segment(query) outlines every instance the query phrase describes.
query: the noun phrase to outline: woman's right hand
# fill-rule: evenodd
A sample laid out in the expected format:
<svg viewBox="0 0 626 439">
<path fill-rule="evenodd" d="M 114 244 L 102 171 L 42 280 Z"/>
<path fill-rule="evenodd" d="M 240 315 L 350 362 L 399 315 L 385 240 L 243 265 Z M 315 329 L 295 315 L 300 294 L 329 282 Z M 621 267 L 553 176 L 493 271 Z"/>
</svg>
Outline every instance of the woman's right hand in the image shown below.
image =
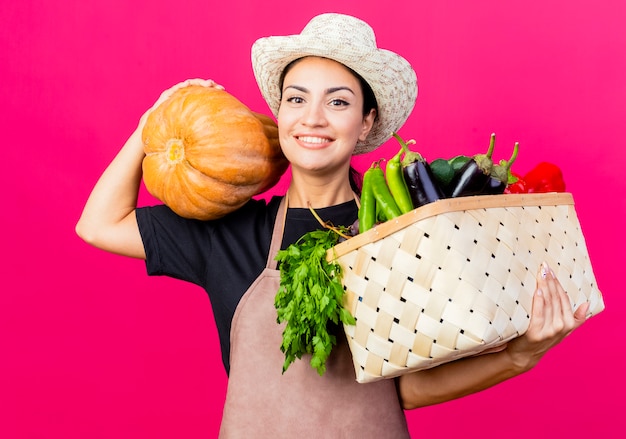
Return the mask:
<svg viewBox="0 0 626 439">
<path fill-rule="evenodd" d="M 221 90 L 225 89 L 223 86 L 210 79 L 203 79 L 196 78 L 192 79 L 188 79 L 177 84 L 163 91 L 157 100 L 140 118 L 139 129 L 142 130 L 147 118 L 150 113 L 173 95 L 176 91 L 189 86 L 194 85 L 217 88 Z"/>
</svg>

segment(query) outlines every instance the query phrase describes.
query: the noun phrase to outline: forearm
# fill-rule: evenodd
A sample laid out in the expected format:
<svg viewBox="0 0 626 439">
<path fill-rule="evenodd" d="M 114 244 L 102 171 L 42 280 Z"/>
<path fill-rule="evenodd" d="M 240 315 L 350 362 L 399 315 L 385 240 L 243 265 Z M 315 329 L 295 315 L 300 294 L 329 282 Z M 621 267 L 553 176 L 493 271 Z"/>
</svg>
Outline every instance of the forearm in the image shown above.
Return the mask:
<svg viewBox="0 0 626 439">
<path fill-rule="evenodd" d="M 516 364 L 507 351 L 507 349 L 499 352 L 469 357 L 441 365 L 433 368 L 404 375 L 398 378 L 398 390 L 401 403 L 406 410 L 440 403 L 463 397 L 486 389 L 529 370 L 533 366 L 529 364 Z"/>
<path fill-rule="evenodd" d="M 134 212 L 136 207 L 142 175 L 141 167 L 144 156 L 140 127 L 130 137 L 96 183 L 86 203 L 81 216 L 76 226 L 76 233 L 87 242 L 99 248 L 109 251 L 136 257 L 143 257 L 143 249 L 137 227 Z"/>
</svg>

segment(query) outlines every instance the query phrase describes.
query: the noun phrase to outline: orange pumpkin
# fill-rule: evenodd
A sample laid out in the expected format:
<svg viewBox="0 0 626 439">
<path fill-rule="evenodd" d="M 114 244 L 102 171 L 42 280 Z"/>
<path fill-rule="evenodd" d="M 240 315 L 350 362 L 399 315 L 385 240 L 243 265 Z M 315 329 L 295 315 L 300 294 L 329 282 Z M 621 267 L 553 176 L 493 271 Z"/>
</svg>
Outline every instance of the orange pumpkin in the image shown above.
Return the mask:
<svg viewBox="0 0 626 439">
<path fill-rule="evenodd" d="M 276 184 L 287 168 L 288 163 L 279 146 L 277 125 L 271 118 L 254 112 L 226 91 L 215 88 L 192 85 L 178 90 L 149 114 L 142 132 L 142 138 L 146 155 L 143 161 L 143 180 L 148 191 L 182 217 L 205 220 L 219 218 L 239 208 L 254 196 L 267 190 Z"/>
</svg>

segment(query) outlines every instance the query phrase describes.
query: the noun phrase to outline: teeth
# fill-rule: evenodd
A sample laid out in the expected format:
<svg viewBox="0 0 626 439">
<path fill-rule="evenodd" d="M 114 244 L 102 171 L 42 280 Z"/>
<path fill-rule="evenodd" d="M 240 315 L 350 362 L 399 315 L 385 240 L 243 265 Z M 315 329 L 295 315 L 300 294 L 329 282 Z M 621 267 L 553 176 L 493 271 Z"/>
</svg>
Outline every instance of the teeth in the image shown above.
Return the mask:
<svg viewBox="0 0 626 439">
<path fill-rule="evenodd" d="M 327 142 L 327 139 L 318 137 L 299 137 L 299 140 L 306 143 L 321 144 Z"/>
</svg>

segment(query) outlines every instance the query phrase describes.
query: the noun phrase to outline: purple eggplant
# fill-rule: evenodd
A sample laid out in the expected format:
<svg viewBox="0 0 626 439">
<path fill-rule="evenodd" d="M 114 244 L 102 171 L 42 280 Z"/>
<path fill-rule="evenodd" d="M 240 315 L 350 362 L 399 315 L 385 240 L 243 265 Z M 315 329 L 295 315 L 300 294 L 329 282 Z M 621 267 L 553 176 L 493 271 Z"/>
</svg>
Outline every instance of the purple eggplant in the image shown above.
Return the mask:
<svg viewBox="0 0 626 439">
<path fill-rule="evenodd" d="M 401 145 L 404 151 L 404 155 L 401 162 L 402 166 L 402 170 L 414 208 L 445 198 L 444 194 L 433 174 L 429 164 L 420 153 L 410 150 L 407 143 L 402 140 L 395 132 L 394 135 Z"/>
<path fill-rule="evenodd" d="M 485 193 L 494 195 L 499 194 L 503 194 L 509 182 L 510 169 L 518 154 L 519 147 L 519 143 L 515 142 L 513 152 L 511 158 L 507 161 L 502 159 L 498 164 L 493 166 L 490 178 L 485 189 Z"/>
<path fill-rule="evenodd" d="M 493 166 L 492 154 L 495 146 L 495 133 L 491 135 L 488 151 L 484 154 L 476 154 L 456 173 L 450 184 L 450 191 L 448 195 L 452 198 L 457 197 L 484 194 L 485 187 L 489 184 L 491 177 L 491 173 Z"/>
</svg>

